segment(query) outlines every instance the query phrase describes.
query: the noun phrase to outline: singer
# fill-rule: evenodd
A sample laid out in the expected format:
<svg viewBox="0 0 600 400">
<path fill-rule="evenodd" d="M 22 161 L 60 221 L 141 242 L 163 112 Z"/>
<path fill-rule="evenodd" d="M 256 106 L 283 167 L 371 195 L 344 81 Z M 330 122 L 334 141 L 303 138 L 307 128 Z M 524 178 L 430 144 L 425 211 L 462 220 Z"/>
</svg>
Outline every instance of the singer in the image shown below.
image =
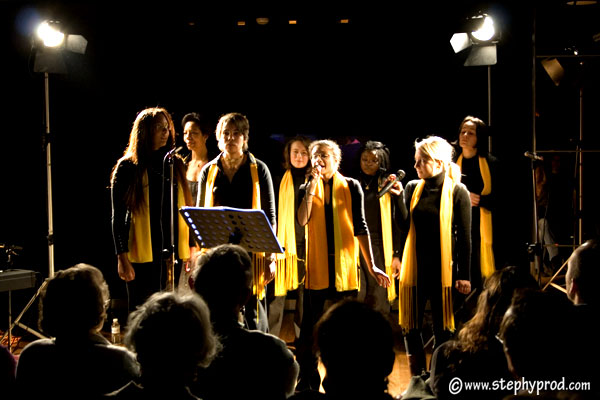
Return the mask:
<svg viewBox="0 0 600 400">
<path fill-rule="evenodd" d="M 487 127 L 481 119 L 471 116 L 466 116 L 459 127 L 458 143 L 461 150 L 456 162 L 461 169 L 462 181 L 469 191 L 472 210 L 472 230 L 471 235 L 472 243 L 471 266 L 471 289 L 482 288 L 483 279 L 488 277 L 496 270 L 493 248 L 492 213 L 496 207 L 496 196 L 498 192 L 497 161 L 488 151 L 488 136 Z"/>
<path fill-rule="evenodd" d="M 204 166 L 200 174 L 198 189 L 198 199 L 197 206 L 202 207 L 225 206 L 246 209 L 262 209 L 276 231 L 276 217 L 273 184 L 270 171 L 266 164 L 252 155 L 248 150 L 249 130 L 249 122 L 245 115 L 238 113 L 229 113 L 221 117 L 216 128 L 216 137 L 221 154 Z M 264 303 L 266 285 L 273 279 L 276 271 L 276 263 L 274 254 L 252 253 L 252 257 L 254 265 L 254 294 L 246 304 L 245 309 L 246 322 L 249 329 L 258 329 L 268 333 L 268 323 Z"/>
<path fill-rule="evenodd" d="M 129 143 L 123 155 L 114 166 L 111 177 L 112 223 L 113 238 L 118 260 L 118 273 L 120 278 L 127 282 L 128 307 L 131 312 L 152 294 L 166 288 L 167 278 L 167 263 L 171 263 L 171 255 L 162 250 L 169 249 L 171 241 L 171 206 L 177 216 L 179 207 L 193 204 L 189 189 L 185 179 L 185 166 L 178 154 L 174 156 L 174 181 L 177 204 L 170 205 L 170 185 L 169 168 L 164 162 L 164 156 L 175 146 L 175 131 L 171 115 L 163 108 L 149 108 L 141 111 L 135 120 L 129 138 Z M 175 259 L 186 260 L 190 257 L 189 232 L 186 222 L 179 216 L 175 221 L 173 229 L 176 233 Z M 171 278 L 177 283 L 177 276 Z"/>
<path fill-rule="evenodd" d="M 452 289 L 456 288 L 459 293 L 467 294 L 471 291 L 469 279 L 471 243 L 471 208 L 468 191 L 460 181 L 460 169 L 452 160 L 454 149 L 447 141 L 439 137 L 432 136 L 415 143 L 415 166 L 419 179 L 408 182 L 403 192 L 403 201 L 400 206 L 398 223 L 405 238 L 401 269 L 393 274 L 399 277 L 399 323 L 404 333 L 409 366 L 412 375 L 420 375 L 422 370 L 427 368 L 421 333 L 426 302 L 430 300 L 433 324 L 434 348 L 450 338 L 455 328 L 452 295 Z"/>
<path fill-rule="evenodd" d="M 368 227 L 375 263 L 379 266 L 385 266 L 385 271 L 388 276 L 392 276 L 393 270 L 400 268 L 400 233 L 395 218 L 395 214 L 402 188 L 400 183 L 393 174 L 386 177 L 386 172 L 390 167 L 390 157 L 388 148 L 382 143 L 377 141 L 367 141 L 360 150 L 360 172 L 358 178 L 364 193 L 365 217 Z M 357 300 L 363 301 L 387 316 L 390 311 L 390 302 L 396 298 L 396 291 L 394 285 L 390 285 L 387 289 L 378 284 L 368 270 L 366 261 L 361 254 L 360 263 L 360 288 Z M 378 197 L 382 187 L 386 187 L 388 184 L 392 184 L 390 190 L 382 196 Z"/>
<path fill-rule="evenodd" d="M 311 389 L 318 390 L 320 382 L 316 358 L 311 354 L 313 326 L 324 312 L 326 302 L 332 303 L 347 297 L 356 297 L 359 283 L 358 265 L 359 251 L 363 254 L 369 272 L 380 286 L 386 287 L 390 285 L 389 277 L 375 265 L 368 230 L 364 215 L 363 193 L 358 181 L 341 175 L 338 171 L 341 158 L 341 151 L 338 145 L 330 140 L 320 140 L 312 143 L 309 148 L 312 170 L 307 183 L 300 187 L 298 198 L 302 199 L 298 207 L 298 222 L 302 225 L 308 225 L 304 309 L 298 352 L 298 358 L 301 368 L 300 384 L 302 389 Z"/>
</svg>

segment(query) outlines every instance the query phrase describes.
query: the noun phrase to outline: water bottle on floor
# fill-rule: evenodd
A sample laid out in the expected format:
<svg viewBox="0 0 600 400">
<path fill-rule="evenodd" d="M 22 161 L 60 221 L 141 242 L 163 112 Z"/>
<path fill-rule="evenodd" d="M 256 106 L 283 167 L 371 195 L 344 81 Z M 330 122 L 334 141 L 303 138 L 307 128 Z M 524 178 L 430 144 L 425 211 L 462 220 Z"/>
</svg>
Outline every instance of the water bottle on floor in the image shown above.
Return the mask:
<svg viewBox="0 0 600 400">
<path fill-rule="evenodd" d="M 113 318 L 113 321 L 111 327 L 111 340 L 113 344 L 121 344 L 121 338 L 120 325 L 117 318 Z"/>
</svg>

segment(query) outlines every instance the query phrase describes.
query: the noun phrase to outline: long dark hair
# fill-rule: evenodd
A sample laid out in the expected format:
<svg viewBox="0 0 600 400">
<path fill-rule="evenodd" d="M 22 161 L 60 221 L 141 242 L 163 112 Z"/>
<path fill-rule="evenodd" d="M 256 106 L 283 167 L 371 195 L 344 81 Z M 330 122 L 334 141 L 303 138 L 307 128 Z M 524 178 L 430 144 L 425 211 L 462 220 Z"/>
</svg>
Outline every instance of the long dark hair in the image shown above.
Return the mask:
<svg viewBox="0 0 600 400">
<path fill-rule="evenodd" d="M 158 118 L 162 115 L 167 121 L 169 129 L 169 135 L 166 146 L 168 148 L 173 148 L 175 141 L 175 131 L 173 121 L 169 113 L 165 108 L 158 107 L 144 109 L 138 114 L 131 129 L 128 145 L 124 152 L 123 156 L 118 160 L 111 173 L 111 187 L 113 186 L 116 176 L 116 172 L 121 162 L 126 160 L 136 165 L 135 176 L 126 193 L 124 200 L 129 210 L 135 210 L 140 208 L 144 201 L 142 180 L 149 165 L 150 157 L 153 151 L 152 146 L 152 139 L 153 129 L 157 122 Z M 179 156 L 175 156 L 175 168 L 177 180 L 182 186 L 184 193 L 186 204 L 192 205 L 191 193 L 185 179 L 185 169 L 183 161 Z"/>
</svg>

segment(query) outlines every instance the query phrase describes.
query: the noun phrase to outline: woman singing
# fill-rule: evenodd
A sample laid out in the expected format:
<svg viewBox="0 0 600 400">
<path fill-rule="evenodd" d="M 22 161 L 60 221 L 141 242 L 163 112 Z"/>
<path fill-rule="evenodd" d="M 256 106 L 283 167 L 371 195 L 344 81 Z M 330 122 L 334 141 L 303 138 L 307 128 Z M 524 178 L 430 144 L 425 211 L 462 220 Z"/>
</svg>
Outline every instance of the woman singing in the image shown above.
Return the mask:
<svg viewBox="0 0 600 400">
<path fill-rule="evenodd" d="M 304 310 L 299 353 L 299 361 L 301 368 L 301 387 L 318 390 L 319 378 L 316 361 L 310 352 L 313 327 L 325 310 L 325 302 L 331 303 L 347 297 L 356 297 L 359 277 L 358 268 L 359 251 L 363 255 L 368 271 L 379 285 L 387 288 L 390 284 L 389 276 L 377 267 L 374 260 L 367 226 L 364 216 L 363 192 L 358 181 L 342 176 L 338 171 L 341 155 L 340 147 L 332 140 L 320 140 L 310 144 L 309 150 L 312 166 L 309 182 L 302 186 L 297 198 L 302 199 L 298 207 L 298 220 L 301 225 L 308 225 Z"/>
<path fill-rule="evenodd" d="M 470 257 L 471 207 L 468 190 L 460 181 L 460 169 L 452 162 L 453 148 L 446 140 L 434 136 L 415 142 L 415 166 L 419 179 L 408 182 L 403 194 L 403 201 L 400 205 L 399 224 L 403 233 L 406 237 L 403 252 L 401 269 L 394 274 L 399 277 L 399 323 L 404 332 L 409 365 L 412 375 L 420 375 L 426 363 L 421 334 L 425 305 L 430 300 L 433 320 L 434 347 L 449 339 L 455 328 L 452 298 L 453 286 L 462 294 L 470 293 Z"/>
<path fill-rule="evenodd" d="M 272 226 L 276 227 L 276 219 L 273 186 L 270 172 L 265 163 L 257 159 L 248 151 L 249 129 L 248 119 L 244 115 L 237 113 L 230 113 L 221 117 L 216 127 L 216 136 L 221 153 L 204 167 L 200 173 L 197 205 L 201 207 L 211 207 L 224 206 L 243 209 L 263 209 Z M 263 331 L 268 331 L 268 323 L 263 304 L 256 301 L 264 299 L 266 284 L 272 280 L 276 271 L 275 258 L 273 254 L 253 253 L 254 269 L 254 295 L 247 304 L 245 309 L 246 321 L 250 329 L 259 329 Z"/>
<path fill-rule="evenodd" d="M 124 154 L 114 166 L 111 178 L 112 222 L 113 235 L 118 261 L 118 276 L 127 282 L 129 310 L 133 310 L 152 294 L 167 288 L 167 284 L 177 283 L 177 276 L 171 276 L 172 269 L 171 238 L 171 212 L 174 212 L 175 260 L 187 260 L 190 255 L 188 227 L 177 211 L 180 207 L 192 204 L 189 188 L 185 180 L 185 169 L 183 161 L 177 156 L 173 156 L 174 168 L 174 191 L 176 202 L 171 206 L 171 184 L 167 153 L 173 148 L 175 141 L 175 131 L 171 117 L 165 108 L 149 108 L 140 112 L 135 120 L 130 134 L 129 143 Z"/>
</svg>

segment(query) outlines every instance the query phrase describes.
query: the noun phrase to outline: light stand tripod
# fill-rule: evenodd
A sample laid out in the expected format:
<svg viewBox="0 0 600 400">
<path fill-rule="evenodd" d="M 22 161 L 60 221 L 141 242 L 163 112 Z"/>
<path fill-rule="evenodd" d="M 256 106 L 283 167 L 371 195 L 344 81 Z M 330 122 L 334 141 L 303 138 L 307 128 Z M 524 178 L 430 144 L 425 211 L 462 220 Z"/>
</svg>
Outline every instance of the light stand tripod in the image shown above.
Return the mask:
<svg viewBox="0 0 600 400">
<path fill-rule="evenodd" d="M 44 90 L 45 112 L 45 126 L 44 141 L 46 153 L 47 192 L 48 235 L 47 237 L 48 247 L 48 262 L 49 274 L 47 278 L 43 283 L 21 312 L 9 327 L 9 332 L 11 332 L 12 328 L 17 325 L 29 333 L 31 333 L 40 338 L 47 338 L 47 337 L 22 323 L 20 321 L 23 316 L 33 304 L 47 284 L 48 280 L 54 276 L 54 248 L 53 225 L 52 191 L 51 148 L 50 122 L 49 91 L 49 74 L 46 70 L 44 73 Z"/>
</svg>

